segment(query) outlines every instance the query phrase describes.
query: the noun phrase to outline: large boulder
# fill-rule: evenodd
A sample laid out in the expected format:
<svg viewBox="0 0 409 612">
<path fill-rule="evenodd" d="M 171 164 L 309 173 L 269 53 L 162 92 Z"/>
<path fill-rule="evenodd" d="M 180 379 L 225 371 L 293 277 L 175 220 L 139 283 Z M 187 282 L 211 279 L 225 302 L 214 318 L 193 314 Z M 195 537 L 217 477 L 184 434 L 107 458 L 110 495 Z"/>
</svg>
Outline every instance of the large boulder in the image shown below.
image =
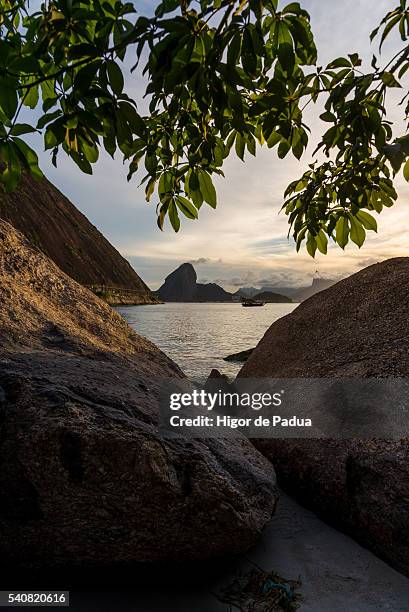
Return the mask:
<svg viewBox="0 0 409 612">
<path fill-rule="evenodd" d="M 395 258 L 367 268 L 309 299 L 292 312 L 272 325 L 241 370 L 239 377 L 332 378 L 408 377 L 409 371 L 409 258 Z M 346 531 L 400 570 L 409 574 L 409 440 L 361 440 L 357 439 L 305 440 L 264 439 L 255 441 L 255 445 L 274 463 L 281 485 L 302 502 L 330 522 Z"/>
<path fill-rule="evenodd" d="M 368 377 L 407 376 L 409 372 L 409 328 L 408 309 L 409 287 L 409 258 L 394 258 L 366 268 L 309 298 L 288 315 L 278 320 L 270 327 L 241 371 L 240 376 L 310 377 Z"/>
<path fill-rule="evenodd" d="M 85 216 L 51 183 L 46 179 L 37 180 L 23 172 L 18 188 L 9 193 L 0 189 L 0 218 L 8 222 L 25 235 L 31 243 L 36 245 L 66 273 L 80 283 L 102 293 L 107 298 L 121 303 L 135 304 L 154 303 L 158 301 L 132 267 Z"/>
<path fill-rule="evenodd" d="M 139 336 L 107 305 L 63 273 L 43 254 L 7 223 L 0 222 L 0 555 L 7 563 L 32 567 L 79 565 L 102 565 L 140 561 L 194 560 L 237 553 L 248 549 L 255 541 L 274 510 L 277 499 L 274 471 L 269 462 L 245 440 L 202 440 L 164 439 L 158 432 L 158 402 L 161 380 L 169 377 L 182 379 L 183 375 L 177 366 L 150 342 Z"/>
</svg>

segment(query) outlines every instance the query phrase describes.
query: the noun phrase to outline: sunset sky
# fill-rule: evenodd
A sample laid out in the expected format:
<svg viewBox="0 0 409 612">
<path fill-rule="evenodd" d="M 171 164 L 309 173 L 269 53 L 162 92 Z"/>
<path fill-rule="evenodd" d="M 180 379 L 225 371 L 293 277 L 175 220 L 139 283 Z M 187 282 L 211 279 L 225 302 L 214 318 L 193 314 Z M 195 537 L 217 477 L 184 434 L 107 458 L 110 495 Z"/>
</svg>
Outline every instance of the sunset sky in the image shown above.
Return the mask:
<svg viewBox="0 0 409 612">
<path fill-rule="evenodd" d="M 218 282 L 228 289 L 252 285 L 306 285 L 317 272 L 324 277 L 338 278 L 357 271 L 364 266 L 389 257 L 408 255 L 408 223 L 409 186 L 400 176 L 397 180 L 399 199 L 395 207 L 385 211 L 378 217 L 379 234 L 372 233 L 361 249 L 351 244 L 343 253 L 339 248 L 331 247 L 327 256 L 318 255 L 313 261 L 304 251 L 296 254 L 293 242 L 287 240 L 287 218 L 278 212 L 283 202 L 283 192 L 288 183 L 301 175 L 311 159 L 308 153 L 300 162 L 291 157 L 280 161 L 273 150 L 258 149 L 257 158 L 248 157 L 244 163 L 233 156 L 224 167 L 226 178 L 217 182 L 219 205 L 215 211 L 205 206 L 201 208 L 199 221 L 183 220 L 181 232 L 177 236 L 168 226 L 162 234 L 156 227 L 155 201 L 148 205 L 137 180 L 127 184 L 126 169 L 120 159 L 112 160 L 107 156 L 102 156 L 92 177 L 81 174 L 69 159 L 61 154 L 57 170 L 51 166 L 48 153 L 40 153 L 41 165 L 49 179 L 60 188 L 132 264 L 143 279 L 154 289 L 161 284 L 165 276 L 181 263 L 188 261 L 194 262 L 200 280 Z M 346 53 L 357 51 L 368 61 L 375 47 L 370 48 L 369 33 L 397 2 L 365 0 L 305 0 L 300 3 L 310 11 L 321 64 Z M 312 129 L 311 144 L 315 143 L 324 125 L 318 118 L 320 108 L 310 109 L 307 122 Z M 127 88 L 138 100 L 142 97 L 144 84 L 139 77 L 128 76 Z M 389 57 L 399 42 L 395 39 L 385 47 L 385 58 Z M 143 14 L 153 6 L 153 1 L 135 3 Z"/>
</svg>

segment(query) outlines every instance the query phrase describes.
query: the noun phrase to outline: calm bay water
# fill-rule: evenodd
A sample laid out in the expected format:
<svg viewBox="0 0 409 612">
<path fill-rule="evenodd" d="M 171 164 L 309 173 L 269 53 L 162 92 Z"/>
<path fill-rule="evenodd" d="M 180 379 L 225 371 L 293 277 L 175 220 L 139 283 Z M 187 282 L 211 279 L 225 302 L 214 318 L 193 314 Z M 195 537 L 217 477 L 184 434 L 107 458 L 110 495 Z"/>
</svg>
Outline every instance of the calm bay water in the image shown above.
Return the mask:
<svg viewBox="0 0 409 612">
<path fill-rule="evenodd" d="M 186 375 L 195 380 L 203 381 L 214 367 L 230 377 L 234 377 L 242 365 L 224 361 L 223 357 L 255 346 L 274 321 L 292 311 L 298 304 L 267 304 L 263 307 L 243 308 L 240 303 L 223 304 L 219 303 L 167 303 L 159 305 L 149 305 L 130 307 L 120 307 L 116 309 L 137 332 L 154 342 L 158 346 L 182 368 Z"/>
</svg>

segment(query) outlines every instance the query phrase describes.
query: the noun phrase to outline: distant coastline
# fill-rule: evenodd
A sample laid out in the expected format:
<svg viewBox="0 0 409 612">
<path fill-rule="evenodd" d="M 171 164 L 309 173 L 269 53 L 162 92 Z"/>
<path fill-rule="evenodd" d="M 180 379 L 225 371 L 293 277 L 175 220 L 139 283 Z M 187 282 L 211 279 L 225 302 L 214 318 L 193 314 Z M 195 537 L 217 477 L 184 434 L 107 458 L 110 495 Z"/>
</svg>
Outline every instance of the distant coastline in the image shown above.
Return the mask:
<svg viewBox="0 0 409 612">
<path fill-rule="evenodd" d="M 196 271 L 191 263 L 184 263 L 166 277 L 164 282 L 159 289 L 152 293 L 163 302 L 196 303 L 224 303 L 239 302 L 243 299 L 254 299 L 269 303 L 296 303 L 301 302 L 315 294 L 333 285 L 336 281 L 332 279 L 314 278 L 311 285 L 302 287 L 285 287 L 263 286 L 258 288 L 254 287 L 243 287 L 232 293 L 215 283 L 198 283 Z"/>
</svg>

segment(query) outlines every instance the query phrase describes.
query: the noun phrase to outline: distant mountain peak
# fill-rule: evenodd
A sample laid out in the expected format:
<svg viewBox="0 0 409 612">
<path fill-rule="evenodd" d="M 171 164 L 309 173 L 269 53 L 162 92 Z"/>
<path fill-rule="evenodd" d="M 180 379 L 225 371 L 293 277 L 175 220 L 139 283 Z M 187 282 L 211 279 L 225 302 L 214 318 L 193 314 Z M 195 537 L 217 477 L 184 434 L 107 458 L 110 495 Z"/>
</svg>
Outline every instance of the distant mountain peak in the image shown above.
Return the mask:
<svg viewBox="0 0 409 612">
<path fill-rule="evenodd" d="M 196 283 L 197 281 L 197 274 L 192 264 L 190 263 L 183 263 L 166 277 L 165 282 L 169 279 L 176 278 L 181 278 L 183 274 L 183 276 L 191 282 Z"/>
<path fill-rule="evenodd" d="M 327 279 L 319 277 L 313 278 L 310 286 L 300 288 L 293 296 L 293 300 L 301 302 L 305 300 L 319 292 L 329 288 L 337 282 L 333 279 Z"/>
<path fill-rule="evenodd" d="M 289 298 L 296 303 L 304 300 L 318 292 L 328 288 L 336 282 L 334 279 L 328 279 L 317 276 L 312 279 L 311 284 L 307 286 L 293 287 L 274 285 L 264 285 L 259 289 L 252 287 L 243 287 L 237 290 L 234 295 L 238 299 L 242 297 L 254 297 L 259 294 L 270 292 Z"/>
<path fill-rule="evenodd" d="M 209 283 L 205 284 L 197 283 L 197 275 L 192 263 L 184 263 L 166 277 L 165 281 L 156 294 L 159 298 L 165 301 L 176 302 L 228 302 L 232 301 L 232 295 L 215 283 Z"/>
</svg>

